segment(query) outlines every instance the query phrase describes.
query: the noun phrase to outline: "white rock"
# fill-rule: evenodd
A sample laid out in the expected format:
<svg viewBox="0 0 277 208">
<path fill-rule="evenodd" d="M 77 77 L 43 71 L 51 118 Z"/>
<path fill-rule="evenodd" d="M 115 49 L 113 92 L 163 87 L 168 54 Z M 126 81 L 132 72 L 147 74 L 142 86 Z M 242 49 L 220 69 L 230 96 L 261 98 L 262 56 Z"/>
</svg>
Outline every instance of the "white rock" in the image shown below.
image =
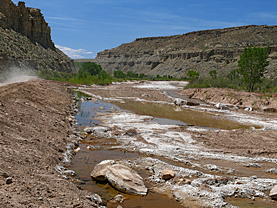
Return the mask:
<svg viewBox="0 0 277 208">
<path fill-rule="evenodd" d="M 174 101 L 175 106 L 176 105 L 180 105 L 185 104 L 185 101 L 179 98 L 175 98 Z"/>
<path fill-rule="evenodd" d="M 243 110 L 247 111 L 252 111 L 254 110 L 250 107 L 248 107 Z"/>
<path fill-rule="evenodd" d="M 81 151 L 81 148 L 79 147 L 73 150 L 75 151 L 73 152 L 77 153 Z"/>
<path fill-rule="evenodd" d="M 218 103 L 214 106 L 217 108 L 221 110 L 229 110 L 229 108 L 227 106 L 220 103 Z"/>
<path fill-rule="evenodd" d="M 116 189 L 122 192 L 126 193 L 142 195 L 147 195 L 147 189 L 144 184 L 142 177 L 135 171 L 128 167 L 120 164 L 116 164 L 107 168 L 106 177 L 110 184 Z"/>
<path fill-rule="evenodd" d="M 269 195 L 271 198 L 276 200 L 277 198 L 277 185 L 275 185 L 271 190 L 269 194 Z"/>
<path fill-rule="evenodd" d="M 105 160 L 95 166 L 93 170 L 90 175 L 92 178 L 98 181 L 104 181 L 108 180 L 106 178 L 106 174 L 107 168 L 116 163 L 115 162 L 114 160 Z"/>
</svg>

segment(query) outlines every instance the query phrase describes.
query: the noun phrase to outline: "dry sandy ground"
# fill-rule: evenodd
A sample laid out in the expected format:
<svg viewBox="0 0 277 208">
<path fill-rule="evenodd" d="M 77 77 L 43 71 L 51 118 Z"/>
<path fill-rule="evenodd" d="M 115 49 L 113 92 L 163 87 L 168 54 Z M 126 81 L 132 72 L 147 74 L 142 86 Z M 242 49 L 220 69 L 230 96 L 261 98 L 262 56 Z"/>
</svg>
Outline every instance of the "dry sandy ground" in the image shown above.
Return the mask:
<svg viewBox="0 0 277 208">
<path fill-rule="evenodd" d="M 207 102 L 214 103 L 220 103 L 230 105 L 235 105 L 241 107 L 251 107 L 255 110 L 266 111 L 277 111 L 277 99 L 276 94 L 272 93 L 263 94 L 261 93 L 252 93 L 241 91 L 237 91 L 232 89 L 210 88 L 202 88 L 200 89 L 188 89 L 180 91 L 179 94 L 187 97 L 196 99 L 200 99 Z"/>
<path fill-rule="evenodd" d="M 0 207 L 92 207 L 91 202 L 85 198 L 88 193 L 82 190 L 79 190 L 77 186 L 62 178 L 53 168 L 63 159 L 63 154 L 66 150 L 64 146 L 72 140 L 68 136 L 74 133 L 67 118 L 70 114 L 70 106 L 72 103 L 72 99 L 71 95 L 67 93 L 63 83 L 53 82 L 41 80 L 32 81 L 12 84 L 0 87 L 0 191 Z M 12 183 L 6 184 L 7 177 L 12 177 Z"/>
</svg>

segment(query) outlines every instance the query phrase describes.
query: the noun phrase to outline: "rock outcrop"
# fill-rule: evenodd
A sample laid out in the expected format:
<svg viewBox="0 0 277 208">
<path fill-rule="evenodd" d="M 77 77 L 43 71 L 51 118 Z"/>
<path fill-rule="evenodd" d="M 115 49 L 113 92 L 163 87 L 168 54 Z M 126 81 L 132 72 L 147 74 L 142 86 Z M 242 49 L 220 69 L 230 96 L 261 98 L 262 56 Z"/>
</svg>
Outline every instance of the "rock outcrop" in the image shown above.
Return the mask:
<svg viewBox="0 0 277 208">
<path fill-rule="evenodd" d="M 51 30 L 44 18 L 42 14 L 40 9 L 30 8 L 26 7 L 24 2 L 19 2 L 17 7 L 13 2 L 9 0 L 2 0 L 0 3 L 0 26 L 4 29 L 8 28 L 20 33 L 25 36 L 29 38 L 32 42 L 36 42 L 45 47 L 46 48 L 50 48 L 55 49 L 54 44 L 51 39 Z"/>
<path fill-rule="evenodd" d="M 166 37 L 161 37 L 139 38 L 130 43 L 124 44 L 116 48 L 98 53 L 95 62 L 101 64 L 102 68 L 110 73 L 116 70 L 121 70 L 125 72 L 130 71 L 156 76 L 157 74 L 162 75 L 171 75 L 175 77 L 185 77 L 188 70 L 195 70 L 199 72 L 200 76 L 208 76 L 209 70 L 216 70 L 219 75 L 225 75 L 233 69 L 237 68 L 237 61 L 245 46 L 258 46 L 263 47 L 270 46 L 271 51 L 269 55 L 270 63 L 267 69 L 267 76 L 273 76 L 277 75 L 276 67 L 277 63 L 277 26 L 261 26 L 252 25 L 247 26 L 192 32 L 186 34 Z"/>
<path fill-rule="evenodd" d="M 24 2 L 19 2 L 17 7 L 11 0 L 1 0 L 0 3 L 0 74 L 12 68 L 15 68 L 37 70 L 54 70 L 67 72 L 71 72 L 75 69 L 73 60 L 66 56 L 63 52 L 56 48 L 51 39 L 51 30 L 44 18 L 40 10 L 32 8 L 26 7 Z"/>
</svg>

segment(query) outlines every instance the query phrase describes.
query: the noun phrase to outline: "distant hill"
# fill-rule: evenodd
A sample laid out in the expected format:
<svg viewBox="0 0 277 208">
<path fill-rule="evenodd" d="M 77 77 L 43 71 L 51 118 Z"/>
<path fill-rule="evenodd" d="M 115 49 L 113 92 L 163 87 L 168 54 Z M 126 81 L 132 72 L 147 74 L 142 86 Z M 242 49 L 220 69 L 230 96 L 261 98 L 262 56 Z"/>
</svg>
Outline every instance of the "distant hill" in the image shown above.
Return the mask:
<svg viewBox="0 0 277 208">
<path fill-rule="evenodd" d="M 26 7 L 24 2 L 19 2 L 17 6 L 10 0 L 1 0 L 0 3 L 0 72 L 4 73 L 6 71 L 12 68 L 28 69 L 35 70 L 42 70 L 44 69 L 71 72 L 74 70 L 74 61 L 67 56 L 61 51 L 57 49 L 51 39 L 51 30 L 44 18 L 40 10 L 32 8 Z"/>
<path fill-rule="evenodd" d="M 210 30 L 191 32 L 187 34 L 163 37 L 159 37 L 139 38 L 130 43 L 123 44 L 118 47 L 98 53 L 94 62 L 101 64 L 103 69 L 111 73 L 116 70 L 129 71 L 144 73 L 148 75 L 171 75 L 175 77 L 185 77 L 188 70 L 195 70 L 199 72 L 201 76 L 208 76 L 209 70 L 216 70 L 221 75 L 226 75 L 228 72 L 237 67 L 237 61 L 245 46 L 259 46 L 263 47 L 270 46 L 271 50 L 269 55 L 270 59 L 267 76 L 277 76 L 277 26 L 270 26 L 264 25 L 260 26 L 252 25 L 247 26 Z"/>
</svg>

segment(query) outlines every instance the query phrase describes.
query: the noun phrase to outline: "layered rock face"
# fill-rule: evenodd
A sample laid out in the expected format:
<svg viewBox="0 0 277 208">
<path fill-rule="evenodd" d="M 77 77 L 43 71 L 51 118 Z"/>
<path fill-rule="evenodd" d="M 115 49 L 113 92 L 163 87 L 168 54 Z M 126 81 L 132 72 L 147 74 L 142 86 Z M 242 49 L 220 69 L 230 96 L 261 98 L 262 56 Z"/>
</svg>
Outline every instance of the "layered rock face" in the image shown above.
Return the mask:
<svg viewBox="0 0 277 208">
<path fill-rule="evenodd" d="M 26 7 L 24 2 L 19 2 L 17 7 L 11 0 L 1 0 L 0 5 L 0 71 L 4 71 L 12 67 L 24 69 L 40 70 L 44 69 L 71 72 L 74 70 L 74 64 L 73 60 L 66 56 L 64 53 L 57 49 L 51 39 L 51 30 L 39 9 L 30 8 Z"/>
<path fill-rule="evenodd" d="M 208 76 L 209 71 L 216 70 L 218 74 L 225 75 L 233 69 L 237 68 L 237 62 L 245 47 L 250 46 L 258 46 L 263 47 L 270 46 L 271 50 L 269 56 L 270 65 L 268 67 L 268 71 L 267 76 L 277 76 L 276 68 L 277 64 L 277 26 L 259 26 L 251 25 L 247 26 L 230 28 L 213 30 L 198 31 L 176 36 L 161 37 L 139 38 L 130 43 L 124 44 L 116 48 L 98 53 L 95 62 L 101 65 L 103 69 L 111 73 L 116 70 L 121 70 L 125 72 L 130 71 L 156 76 L 157 74 L 162 75 L 171 75 L 175 77 L 185 77 L 188 70 L 194 70 L 199 72 L 201 76 Z"/>
<path fill-rule="evenodd" d="M 51 39 L 51 30 L 44 18 L 42 14 L 40 9 L 28 8 L 26 7 L 24 2 L 19 2 L 17 6 L 9 0 L 2 0 L 0 3 L 0 27 L 4 28 L 4 29 L 8 28 L 20 33 L 23 35 L 28 37 L 31 41 L 36 42 L 40 44 L 46 48 L 50 48 L 55 49 L 54 44 Z"/>
</svg>

